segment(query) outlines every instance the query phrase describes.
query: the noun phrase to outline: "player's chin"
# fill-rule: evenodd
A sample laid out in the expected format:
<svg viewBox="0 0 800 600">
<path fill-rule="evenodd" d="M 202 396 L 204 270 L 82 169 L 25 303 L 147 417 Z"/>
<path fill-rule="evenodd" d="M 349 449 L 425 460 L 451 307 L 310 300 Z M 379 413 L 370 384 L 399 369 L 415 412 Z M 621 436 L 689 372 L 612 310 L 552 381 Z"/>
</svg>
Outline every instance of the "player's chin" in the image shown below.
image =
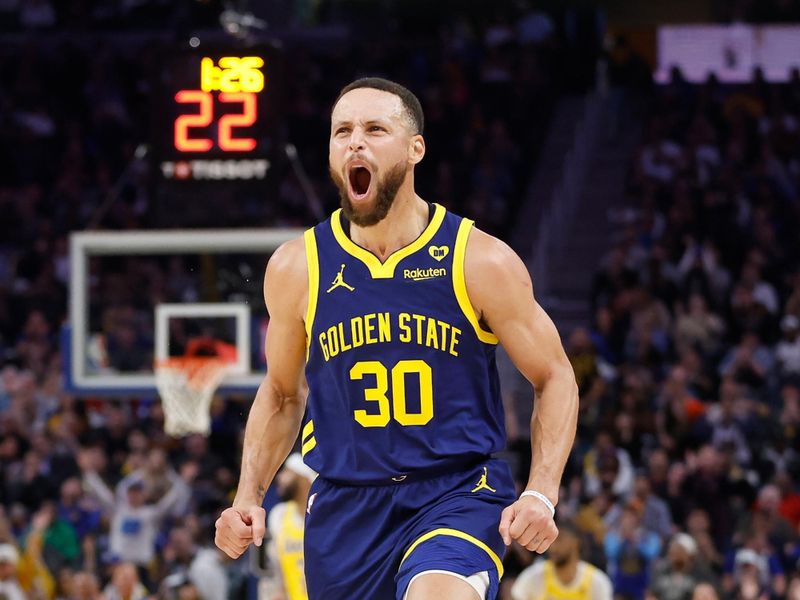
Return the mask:
<svg viewBox="0 0 800 600">
<path fill-rule="evenodd" d="M 370 186 L 366 193 L 361 194 L 357 193 L 349 187 L 346 190 L 346 199 L 349 206 L 349 211 L 353 216 L 366 217 L 373 213 L 377 205 L 377 194 L 374 186 Z"/>
</svg>

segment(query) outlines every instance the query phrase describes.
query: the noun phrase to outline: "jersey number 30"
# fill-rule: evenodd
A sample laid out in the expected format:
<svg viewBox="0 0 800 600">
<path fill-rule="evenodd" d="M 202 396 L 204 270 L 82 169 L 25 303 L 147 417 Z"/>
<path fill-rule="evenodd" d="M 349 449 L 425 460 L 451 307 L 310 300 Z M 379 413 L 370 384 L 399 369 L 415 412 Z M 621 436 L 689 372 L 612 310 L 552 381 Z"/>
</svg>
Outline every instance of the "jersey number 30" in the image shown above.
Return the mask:
<svg viewBox="0 0 800 600">
<path fill-rule="evenodd" d="M 392 391 L 391 410 L 388 395 L 389 384 L 388 377 L 389 371 L 380 361 L 359 361 L 350 370 L 350 380 L 362 380 L 366 374 L 375 376 L 375 386 L 364 389 L 365 401 L 376 402 L 378 406 L 378 413 L 368 413 L 365 409 L 354 410 L 354 419 L 364 427 L 386 427 L 392 417 L 400 424 L 406 426 L 426 425 L 433 417 L 433 402 L 432 371 L 430 366 L 422 360 L 401 360 L 391 370 L 391 385 Z M 406 375 L 414 374 L 419 378 L 420 404 L 419 413 L 409 412 L 406 400 Z"/>
</svg>

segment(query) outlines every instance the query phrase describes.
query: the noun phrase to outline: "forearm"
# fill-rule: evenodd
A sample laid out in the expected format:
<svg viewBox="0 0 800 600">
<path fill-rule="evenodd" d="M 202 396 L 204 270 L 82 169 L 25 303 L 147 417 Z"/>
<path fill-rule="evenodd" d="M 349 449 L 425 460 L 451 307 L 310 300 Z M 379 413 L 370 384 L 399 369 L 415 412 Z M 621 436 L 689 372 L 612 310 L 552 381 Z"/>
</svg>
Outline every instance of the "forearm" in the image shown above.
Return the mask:
<svg viewBox="0 0 800 600">
<path fill-rule="evenodd" d="M 557 503 L 560 483 L 564 468 L 572 447 L 576 431 L 579 399 L 578 392 L 571 366 L 566 365 L 553 374 L 542 387 L 537 399 L 531 421 L 532 464 L 527 489 L 538 491 L 548 497 L 554 505 Z"/>
<path fill-rule="evenodd" d="M 240 478 L 234 505 L 242 505 L 261 504 L 268 488 L 277 471 L 289 453 L 298 435 L 305 407 L 305 391 L 299 389 L 295 395 L 283 395 L 270 381 L 268 376 L 262 383 L 258 390 L 247 421 L 244 440 Z"/>
</svg>

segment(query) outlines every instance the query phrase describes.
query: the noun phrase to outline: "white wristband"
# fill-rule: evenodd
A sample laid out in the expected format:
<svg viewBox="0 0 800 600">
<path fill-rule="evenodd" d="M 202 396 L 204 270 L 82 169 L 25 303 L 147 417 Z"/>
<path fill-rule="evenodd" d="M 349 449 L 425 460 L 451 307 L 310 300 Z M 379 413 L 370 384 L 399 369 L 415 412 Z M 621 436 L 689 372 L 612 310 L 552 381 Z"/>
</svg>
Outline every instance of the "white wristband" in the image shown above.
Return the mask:
<svg viewBox="0 0 800 600">
<path fill-rule="evenodd" d="M 551 512 L 551 517 L 555 515 L 555 508 L 551 501 L 543 494 L 537 491 L 531 490 L 526 490 L 521 493 L 520 498 L 527 496 L 531 496 L 536 498 L 543 502 Z"/>
</svg>

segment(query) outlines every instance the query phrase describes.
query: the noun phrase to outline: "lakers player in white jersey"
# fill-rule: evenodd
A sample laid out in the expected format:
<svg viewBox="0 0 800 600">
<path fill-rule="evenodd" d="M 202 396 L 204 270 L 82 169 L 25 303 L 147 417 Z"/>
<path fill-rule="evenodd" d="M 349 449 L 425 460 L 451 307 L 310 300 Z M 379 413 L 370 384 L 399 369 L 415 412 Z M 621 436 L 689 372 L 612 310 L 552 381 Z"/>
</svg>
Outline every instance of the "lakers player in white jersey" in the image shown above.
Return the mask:
<svg viewBox="0 0 800 600">
<path fill-rule="evenodd" d="M 580 559 L 580 540 L 578 532 L 571 526 L 560 524 L 560 534 L 556 541 L 551 545 L 547 559 L 538 561 L 519 575 L 511 590 L 513 600 L 612 600 L 612 586 L 609 578 L 603 571 Z"/>
</svg>

